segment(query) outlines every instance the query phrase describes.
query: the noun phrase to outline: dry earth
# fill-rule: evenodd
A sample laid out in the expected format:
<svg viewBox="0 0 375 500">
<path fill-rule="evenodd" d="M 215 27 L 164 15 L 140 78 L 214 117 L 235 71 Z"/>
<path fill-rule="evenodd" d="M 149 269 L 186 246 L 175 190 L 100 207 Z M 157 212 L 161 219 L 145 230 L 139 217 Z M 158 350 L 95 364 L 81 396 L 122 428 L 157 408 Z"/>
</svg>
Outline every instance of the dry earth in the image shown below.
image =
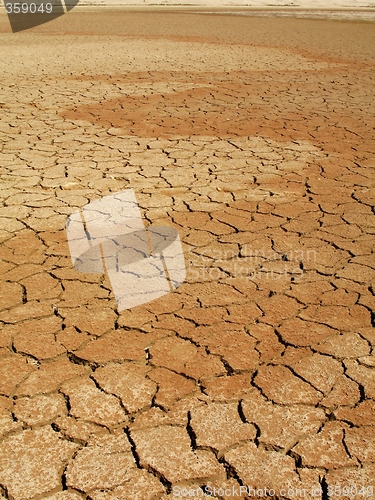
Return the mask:
<svg viewBox="0 0 375 500">
<path fill-rule="evenodd" d="M 274 491 L 275 496 L 315 498 L 343 495 L 368 498 L 375 483 L 374 231 L 374 115 L 374 24 L 360 23 L 180 14 L 130 13 L 87 13 L 73 12 L 51 23 L 20 34 L 11 34 L 4 14 L 0 18 L 1 62 L 1 169 L 0 410 L 0 497 L 9 499 L 96 500 L 173 498 L 205 486 L 227 489 L 216 494 L 221 498 L 235 498 L 240 485 Z M 107 276 L 77 273 L 70 259 L 65 228 L 67 217 L 88 202 L 128 188 L 134 189 L 146 221 L 176 227 L 184 245 L 188 279 L 173 293 L 128 311 L 118 312 Z"/>
</svg>

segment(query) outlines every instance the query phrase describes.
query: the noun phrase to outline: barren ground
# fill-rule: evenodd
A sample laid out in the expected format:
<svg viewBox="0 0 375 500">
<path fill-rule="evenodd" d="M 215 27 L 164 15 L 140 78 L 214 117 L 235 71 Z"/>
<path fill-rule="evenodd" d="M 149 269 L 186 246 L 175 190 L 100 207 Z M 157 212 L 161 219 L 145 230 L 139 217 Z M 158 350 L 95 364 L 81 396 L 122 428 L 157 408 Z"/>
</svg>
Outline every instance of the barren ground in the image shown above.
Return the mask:
<svg viewBox="0 0 375 500">
<path fill-rule="evenodd" d="M 219 498 L 235 498 L 240 484 L 293 499 L 304 489 L 306 498 L 327 498 L 337 492 L 367 499 L 375 485 L 375 364 L 374 153 L 374 95 L 375 31 L 372 23 L 364 23 L 125 11 L 87 13 L 76 10 L 51 23 L 13 35 L 4 14 L 0 18 L 1 59 L 0 130 L 1 205 L 0 210 L 1 259 L 0 318 L 0 497 L 9 499 L 96 500 L 172 498 L 186 487 L 198 494 L 197 487 L 224 488 Z M 146 223 L 176 227 L 183 243 L 188 278 L 174 293 L 130 310 L 118 311 L 107 276 L 78 273 L 71 264 L 65 228 L 67 217 L 88 202 L 128 188 L 134 189 Z"/>
</svg>

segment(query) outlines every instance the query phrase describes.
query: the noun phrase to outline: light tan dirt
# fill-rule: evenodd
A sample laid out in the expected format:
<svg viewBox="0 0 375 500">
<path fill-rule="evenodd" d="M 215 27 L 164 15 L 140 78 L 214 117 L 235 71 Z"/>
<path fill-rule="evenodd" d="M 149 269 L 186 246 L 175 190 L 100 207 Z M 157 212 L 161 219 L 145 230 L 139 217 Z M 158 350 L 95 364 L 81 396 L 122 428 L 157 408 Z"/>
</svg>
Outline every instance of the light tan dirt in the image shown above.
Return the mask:
<svg viewBox="0 0 375 500">
<path fill-rule="evenodd" d="M 205 485 L 220 498 L 236 498 L 241 485 L 293 499 L 303 490 L 306 498 L 324 498 L 336 491 L 355 499 L 355 488 L 367 499 L 375 485 L 375 364 L 374 347 L 375 261 L 374 257 L 375 111 L 374 101 L 375 31 L 372 23 L 124 11 L 74 12 L 30 31 L 11 34 L 5 15 L 0 17 L 1 64 L 0 125 L 1 206 L 0 211 L 1 262 L 0 315 L 0 497 L 11 499 L 99 500 L 176 498 L 183 493 L 196 497 Z M 176 291 L 149 303 L 119 313 L 107 276 L 78 273 L 71 264 L 65 228 L 67 216 L 90 201 L 132 187 L 146 222 L 175 227 L 181 235 L 188 277 Z"/>
</svg>

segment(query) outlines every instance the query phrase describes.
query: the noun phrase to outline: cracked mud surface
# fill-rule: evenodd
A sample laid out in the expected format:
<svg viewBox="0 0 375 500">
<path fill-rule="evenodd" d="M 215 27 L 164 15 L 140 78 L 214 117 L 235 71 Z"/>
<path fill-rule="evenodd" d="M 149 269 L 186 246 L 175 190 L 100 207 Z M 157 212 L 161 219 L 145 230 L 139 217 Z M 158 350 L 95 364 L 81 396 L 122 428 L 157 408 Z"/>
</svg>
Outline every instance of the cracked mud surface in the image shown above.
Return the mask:
<svg viewBox="0 0 375 500">
<path fill-rule="evenodd" d="M 172 498 L 179 488 L 267 488 L 280 497 L 296 498 L 283 490 L 305 489 L 306 496 L 326 498 L 330 487 L 375 487 L 375 476 L 374 183 L 374 41 L 372 24 L 167 14 L 73 13 L 49 24 L 17 35 L 9 32 L 5 16 L 0 17 L 2 84 L 0 99 L 1 235 L 0 342 L 0 497 L 9 499 L 98 500 Z M 185 251 L 187 279 L 174 293 L 130 310 L 118 312 L 107 276 L 76 272 L 70 258 L 65 229 L 66 217 L 92 200 L 132 187 L 147 223 L 176 227 Z"/>
</svg>

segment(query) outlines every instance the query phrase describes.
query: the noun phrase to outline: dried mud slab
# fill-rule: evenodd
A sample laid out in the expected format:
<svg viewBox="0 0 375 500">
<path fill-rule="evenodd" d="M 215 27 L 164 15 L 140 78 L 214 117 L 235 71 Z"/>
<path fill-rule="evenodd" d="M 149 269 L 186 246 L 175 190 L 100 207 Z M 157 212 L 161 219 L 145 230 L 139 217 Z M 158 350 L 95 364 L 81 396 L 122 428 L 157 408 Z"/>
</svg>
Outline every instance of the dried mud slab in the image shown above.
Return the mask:
<svg viewBox="0 0 375 500">
<path fill-rule="evenodd" d="M 375 467 L 374 200 L 374 61 L 373 24 L 146 12 L 73 13 L 22 34 L 10 34 L 4 16 L 0 17 L 2 84 L 0 92 L 0 246 L 0 497 L 15 500 L 48 498 L 58 500 L 160 499 L 206 491 L 216 498 L 235 498 L 246 486 L 288 499 L 303 490 L 307 498 L 328 498 L 332 489 L 353 486 L 370 497 Z M 185 282 L 174 292 L 130 310 L 118 311 L 107 275 L 76 272 L 70 258 L 65 226 L 68 216 L 91 201 L 130 188 L 134 190 L 146 224 L 168 225 L 177 229 L 183 245 L 187 274 Z"/>
</svg>

